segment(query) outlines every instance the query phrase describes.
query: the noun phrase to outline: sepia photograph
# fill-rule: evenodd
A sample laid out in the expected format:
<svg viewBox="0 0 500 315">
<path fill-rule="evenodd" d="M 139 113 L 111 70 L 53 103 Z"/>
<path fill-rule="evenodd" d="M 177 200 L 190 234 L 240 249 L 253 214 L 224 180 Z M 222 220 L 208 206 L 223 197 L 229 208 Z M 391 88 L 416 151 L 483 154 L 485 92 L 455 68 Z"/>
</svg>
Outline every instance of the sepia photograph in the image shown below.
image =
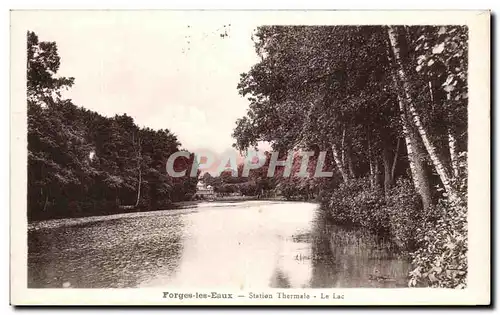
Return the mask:
<svg viewBox="0 0 500 315">
<path fill-rule="evenodd" d="M 11 117 L 12 121 L 11 180 L 11 304 L 257 304 L 406 304 L 490 304 L 489 189 L 489 87 L 489 11 L 322 12 L 294 11 L 32 11 L 11 11 Z M 370 289 L 368 296 L 355 289 Z"/>
</svg>

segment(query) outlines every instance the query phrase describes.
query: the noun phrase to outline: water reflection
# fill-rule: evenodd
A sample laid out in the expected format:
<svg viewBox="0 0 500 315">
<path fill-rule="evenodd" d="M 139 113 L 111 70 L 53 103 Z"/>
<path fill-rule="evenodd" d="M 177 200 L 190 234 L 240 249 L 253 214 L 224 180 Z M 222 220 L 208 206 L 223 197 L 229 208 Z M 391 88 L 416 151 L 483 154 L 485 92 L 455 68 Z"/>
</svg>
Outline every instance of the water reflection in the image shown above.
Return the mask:
<svg viewBox="0 0 500 315">
<path fill-rule="evenodd" d="M 290 282 L 288 277 L 279 267 L 277 268 L 276 268 L 271 278 L 270 285 L 268 285 L 272 288 L 291 288 Z"/>
<path fill-rule="evenodd" d="M 327 234 L 326 228 L 327 226 L 321 218 L 317 217 L 314 225 L 312 242 L 311 246 L 312 250 L 312 276 L 310 282 L 310 287 L 315 288 L 319 288 L 334 287 L 335 285 L 338 274 L 338 267 L 336 263 L 333 251 L 332 252 L 330 241 Z"/>
<path fill-rule="evenodd" d="M 307 203 L 250 201 L 230 204 L 216 203 L 203 203 L 196 209 L 157 212 L 134 217 L 122 217 L 81 224 L 40 229 L 29 233 L 28 280 L 29 287 L 62 287 L 69 283 L 71 287 L 92 288 L 141 287 L 170 287 L 254 289 L 271 288 L 378 287 L 407 286 L 408 262 L 391 256 L 390 248 L 363 231 L 342 229 L 329 223 L 322 216 L 316 205 Z"/>
<path fill-rule="evenodd" d="M 315 228 L 315 236 L 312 248 L 315 257 L 323 258 L 314 260 L 313 267 L 313 276 L 311 280 L 311 287 L 406 287 L 409 268 L 409 263 L 395 255 L 390 245 L 367 232 L 360 229 L 346 229 L 332 224 L 319 215 Z"/>
</svg>

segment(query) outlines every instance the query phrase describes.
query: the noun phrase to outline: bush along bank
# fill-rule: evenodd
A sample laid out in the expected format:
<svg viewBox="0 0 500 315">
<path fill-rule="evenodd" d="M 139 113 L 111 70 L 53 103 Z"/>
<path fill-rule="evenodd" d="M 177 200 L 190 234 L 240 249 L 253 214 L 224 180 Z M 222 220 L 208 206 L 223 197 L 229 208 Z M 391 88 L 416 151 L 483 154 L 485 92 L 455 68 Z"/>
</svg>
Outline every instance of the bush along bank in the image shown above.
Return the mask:
<svg viewBox="0 0 500 315">
<path fill-rule="evenodd" d="M 340 184 L 338 188 L 332 191 L 323 193 L 320 203 L 328 218 L 336 224 L 347 226 L 361 227 L 384 239 L 388 240 L 399 250 L 398 254 L 410 259 L 413 268 L 409 275 L 409 286 L 419 286 L 465 288 L 467 272 L 467 194 L 466 169 L 462 169 L 462 180 L 456 184 L 459 188 L 459 198 L 451 201 L 444 193 L 431 208 L 424 211 L 421 200 L 410 180 L 400 178 L 386 194 L 382 189 L 370 186 L 370 181 L 366 178 L 356 179 Z"/>
</svg>

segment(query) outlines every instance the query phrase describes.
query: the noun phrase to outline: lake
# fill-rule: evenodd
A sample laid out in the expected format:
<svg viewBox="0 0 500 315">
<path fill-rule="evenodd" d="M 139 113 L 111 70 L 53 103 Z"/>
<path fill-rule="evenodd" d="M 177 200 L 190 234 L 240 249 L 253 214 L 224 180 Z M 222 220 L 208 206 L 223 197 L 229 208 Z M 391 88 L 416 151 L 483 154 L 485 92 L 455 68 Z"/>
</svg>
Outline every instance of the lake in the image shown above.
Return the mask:
<svg viewBox="0 0 500 315">
<path fill-rule="evenodd" d="M 68 287 L 81 288 L 180 287 L 250 289 L 279 288 L 386 287 L 407 287 L 409 263 L 393 254 L 388 246 L 370 234 L 358 229 L 345 229 L 327 222 L 317 204 L 300 202 L 243 201 L 234 203 L 214 202 L 201 203 L 185 209 L 133 213 L 96 217 L 42 221 L 30 224 L 28 235 L 28 287 L 33 288 L 49 287 L 54 288 Z"/>
</svg>

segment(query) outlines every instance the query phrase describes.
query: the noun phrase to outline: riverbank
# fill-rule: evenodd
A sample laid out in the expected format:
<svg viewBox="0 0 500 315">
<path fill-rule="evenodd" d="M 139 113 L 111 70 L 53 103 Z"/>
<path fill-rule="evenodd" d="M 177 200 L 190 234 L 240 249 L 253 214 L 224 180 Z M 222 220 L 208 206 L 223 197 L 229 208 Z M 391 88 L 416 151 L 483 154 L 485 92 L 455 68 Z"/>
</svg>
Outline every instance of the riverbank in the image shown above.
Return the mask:
<svg viewBox="0 0 500 315">
<path fill-rule="evenodd" d="M 280 197 L 270 198 L 259 198 L 256 196 L 230 196 L 226 197 L 219 197 L 213 200 L 191 200 L 169 203 L 159 209 L 153 210 L 143 207 L 126 207 L 112 208 L 102 212 L 101 214 L 95 214 L 81 215 L 83 214 L 68 216 L 61 215 L 44 218 L 39 218 L 35 220 L 28 220 L 29 225 L 35 225 L 39 222 L 44 222 L 58 220 L 66 220 L 83 219 L 87 218 L 116 216 L 119 217 L 123 215 L 133 216 L 137 213 L 141 213 L 161 211 L 169 211 L 190 208 L 201 203 L 216 202 L 223 202 L 228 203 L 250 201 L 254 200 L 267 201 L 281 201 L 285 202 L 288 201 Z"/>
<path fill-rule="evenodd" d="M 123 213 L 106 215 L 69 218 L 52 219 L 32 222 L 28 223 L 28 231 L 34 231 L 44 229 L 58 228 L 64 226 L 71 226 L 82 225 L 96 222 L 112 220 L 147 217 L 161 215 L 161 216 L 170 215 L 176 215 L 185 214 L 196 211 L 195 208 L 186 207 L 181 209 L 169 209 L 149 211 L 143 211 Z"/>
</svg>

